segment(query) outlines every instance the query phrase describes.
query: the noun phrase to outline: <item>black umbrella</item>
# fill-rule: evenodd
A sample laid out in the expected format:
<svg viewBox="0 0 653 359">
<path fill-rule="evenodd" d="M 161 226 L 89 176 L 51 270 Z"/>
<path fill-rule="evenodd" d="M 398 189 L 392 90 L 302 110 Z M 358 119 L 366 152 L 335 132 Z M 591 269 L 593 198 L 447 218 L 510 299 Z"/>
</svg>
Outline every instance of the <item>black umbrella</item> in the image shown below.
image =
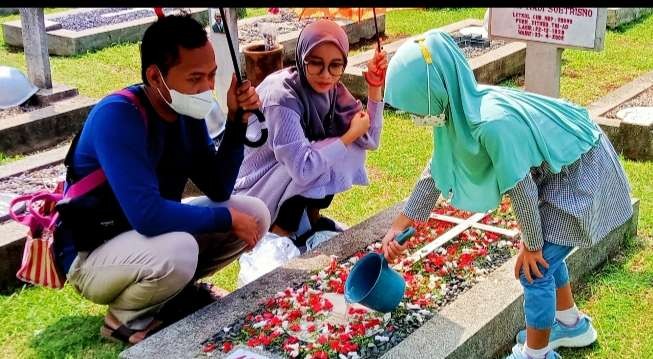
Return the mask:
<svg viewBox="0 0 653 359">
<path fill-rule="evenodd" d="M 236 119 L 240 120 L 245 113 L 253 113 L 261 124 L 261 135 L 259 139 L 255 141 L 252 141 L 245 137 L 244 142 L 248 147 L 261 147 L 267 140 L 268 134 L 268 130 L 265 123 L 265 118 L 262 112 L 258 109 L 245 111 L 243 108 L 239 108 L 236 113 Z M 243 82 L 240 70 L 239 69 L 236 54 L 225 15 L 224 8 L 219 8 L 220 14 L 223 20 L 224 28 L 235 73 L 239 86 Z"/>
</svg>

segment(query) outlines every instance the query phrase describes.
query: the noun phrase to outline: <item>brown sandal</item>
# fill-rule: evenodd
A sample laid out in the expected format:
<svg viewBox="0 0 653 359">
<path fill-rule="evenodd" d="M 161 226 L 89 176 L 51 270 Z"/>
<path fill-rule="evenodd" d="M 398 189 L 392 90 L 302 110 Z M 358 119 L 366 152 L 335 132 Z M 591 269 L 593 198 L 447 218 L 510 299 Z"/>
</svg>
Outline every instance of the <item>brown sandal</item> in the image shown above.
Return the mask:
<svg viewBox="0 0 653 359">
<path fill-rule="evenodd" d="M 147 329 L 139 330 L 129 329 L 126 325 L 122 324 L 117 328 L 111 328 L 105 321 L 103 325 L 100 329 L 100 333 L 102 337 L 109 340 L 114 342 L 126 344 L 131 346 L 132 345 L 137 344 L 130 341 L 131 336 L 138 332 L 147 331 L 143 339 L 147 338 L 157 332 L 164 327 L 160 322 L 151 328 L 152 324 L 148 325 Z"/>
</svg>

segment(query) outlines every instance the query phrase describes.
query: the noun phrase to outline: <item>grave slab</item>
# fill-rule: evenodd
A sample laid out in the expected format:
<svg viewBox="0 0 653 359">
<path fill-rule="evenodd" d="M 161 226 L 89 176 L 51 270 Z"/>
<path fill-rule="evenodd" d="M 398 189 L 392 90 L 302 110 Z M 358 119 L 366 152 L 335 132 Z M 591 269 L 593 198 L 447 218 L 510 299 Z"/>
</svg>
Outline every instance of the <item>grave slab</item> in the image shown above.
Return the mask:
<svg viewBox="0 0 653 359">
<path fill-rule="evenodd" d="M 39 89 L 35 95 L 37 99 L 40 104 L 49 105 L 57 101 L 76 96 L 79 94 L 77 88 L 69 86 L 64 84 L 60 84 L 54 83 L 52 88 L 44 89 Z"/>
<path fill-rule="evenodd" d="M 502 46 L 479 56 L 473 57 L 468 60 L 478 82 L 486 84 L 495 84 L 512 76 L 523 73 L 526 53 L 526 46 L 524 42 L 509 42 Z M 367 86 L 362 74 L 365 65 L 373 56 L 376 50 L 372 49 L 349 58 L 347 67 L 342 77 L 342 81 L 354 96 L 365 101 L 367 96 Z M 439 28 L 442 32 L 454 33 L 464 28 L 483 25 L 482 20 L 474 19 L 465 19 Z M 418 35 L 383 45 L 390 58 L 405 41 L 413 41 Z"/>
<path fill-rule="evenodd" d="M 587 108 L 592 118 L 599 124 L 610 139 L 617 152 L 623 153 L 626 158 L 636 160 L 653 160 L 653 126 L 646 121 L 635 123 L 618 119 L 616 114 L 620 109 L 630 106 L 653 106 L 653 91 L 653 70 L 637 78 L 590 104 Z"/>
<path fill-rule="evenodd" d="M 334 237 L 315 250 L 295 259 L 232 293 L 218 302 L 208 306 L 121 353 L 122 358 L 174 357 L 183 358 L 197 357 L 201 348 L 200 343 L 248 313 L 257 309 L 260 301 L 290 286 L 296 286 L 309 278 L 310 273 L 327 265 L 330 255 L 347 258 L 371 242 L 382 238 L 388 225 L 403 206 L 402 202 Z M 436 314 L 433 318 L 402 342 L 385 354 L 382 358 L 468 358 L 487 357 L 507 349 L 517 331 L 523 324 L 520 285 L 512 276 L 512 268 L 516 259 L 512 258 Z M 593 250 L 575 250 L 568 261 L 574 283 L 617 251 L 625 239 L 636 234 L 639 200 L 633 200 L 634 215 L 629 221 L 614 231 Z M 222 358 L 229 356 L 217 350 L 211 356 Z"/>
<path fill-rule="evenodd" d="M 16 273 L 20 267 L 25 241 L 26 229 L 28 228 L 16 222 L 10 221 L 0 225 L 0 258 L 3 258 L 0 262 L 0 292 L 6 291 L 22 284 L 16 277 Z"/>
<path fill-rule="evenodd" d="M 47 31 L 48 50 L 50 55 L 71 56 L 89 51 L 103 48 L 116 43 L 140 41 L 144 32 L 157 18 L 153 13 L 152 16 L 110 25 L 106 25 L 79 31 L 74 31 L 62 28 L 57 30 Z M 23 47 L 21 22 L 17 20 L 3 23 L 4 41 L 11 46 Z M 190 8 L 191 16 L 206 26 L 208 23 L 208 10 L 204 8 Z M 44 18 L 48 21 L 56 22 L 56 18 L 83 13 L 90 9 L 77 9 L 48 15 Z"/>
<path fill-rule="evenodd" d="M 97 101 L 86 97 L 78 95 L 70 98 L 55 102 L 50 105 L 37 110 L 4 119 L 0 124 L 0 151 L 10 155 L 28 153 L 50 147 L 68 138 L 81 128 L 90 110 Z M 54 97 L 70 92 L 63 87 L 61 92 L 54 91 Z"/>
<path fill-rule="evenodd" d="M 613 29 L 636 20 L 652 12 L 653 12 L 653 8 L 608 8 L 607 13 L 607 28 Z"/>
<path fill-rule="evenodd" d="M 7 177 L 16 176 L 31 171 L 63 162 L 66 153 L 68 149 L 68 145 L 64 145 L 39 153 L 28 156 L 21 159 L 0 166 L 0 180 Z"/>
<path fill-rule="evenodd" d="M 0 15 L 5 15 L 16 14 L 19 12 L 19 8 L 0 8 Z"/>
<path fill-rule="evenodd" d="M 646 127 L 650 127 L 653 123 L 653 107 L 649 106 L 647 107 L 633 107 L 625 108 L 617 112 L 617 116 L 622 122 L 637 125 Z"/>
</svg>

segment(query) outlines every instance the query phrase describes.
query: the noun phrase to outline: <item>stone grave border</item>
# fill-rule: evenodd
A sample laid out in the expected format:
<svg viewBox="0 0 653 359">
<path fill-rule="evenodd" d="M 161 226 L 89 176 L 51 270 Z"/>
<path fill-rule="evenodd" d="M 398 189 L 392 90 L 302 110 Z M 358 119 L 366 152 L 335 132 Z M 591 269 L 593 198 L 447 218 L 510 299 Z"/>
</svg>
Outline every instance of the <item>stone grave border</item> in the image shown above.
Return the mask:
<svg viewBox="0 0 653 359">
<path fill-rule="evenodd" d="M 72 56 L 91 50 L 101 49 L 116 43 L 141 41 L 144 31 L 157 19 L 156 15 L 142 18 L 117 24 L 107 25 L 81 31 L 74 31 L 62 29 L 47 31 L 47 42 L 50 55 Z M 20 20 L 3 23 L 4 40 L 7 44 L 18 47 L 23 47 L 22 30 Z M 208 8 L 191 8 L 191 16 L 206 26 L 208 22 Z M 88 11 L 88 9 L 77 9 L 53 14 L 45 15 L 46 25 L 46 31 L 53 18 Z"/>
<path fill-rule="evenodd" d="M 608 8 L 607 13 L 607 27 L 610 29 L 614 29 L 624 24 L 626 24 L 636 20 L 644 16 L 649 13 L 653 12 L 653 8 Z"/>
<path fill-rule="evenodd" d="M 0 151 L 9 154 L 21 154 L 44 149 L 52 146 L 64 140 L 81 128 L 89 112 L 97 101 L 77 94 L 77 89 L 71 89 L 63 85 L 55 85 L 54 90 L 64 88 L 66 93 L 61 96 L 73 96 L 59 100 L 52 97 L 45 107 L 32 111 L 3 119 L 0 123 Z M 36 95 L 38 99 L 41 93 L 48 93 L 54 91 L 51 89 L 40 89 Z"/>
<path fill-rule="evenodd" d="M 520 73 L 524 73 L 526 52 L 526 42 L 514 41 L 481 55 L 468 60 L 470 66 L 474 72 L 476 78 L 479 83 L 490 84 L 495 84 L 505 79 Z M 347 67 L 342 77 L 342 81 L 354 96 L 364 101 L 367 99 L 367 86 L 362 74 L 363 69 L 356 66 L 368 61 L 373 55 L 375 50 L 373 49 L 349 58 Z M 474 19 L 466 19 L 438 28 L 442 31 L 452 33 L 469 26 L 482 26 L 482 20 Z M 395 41 L 384 45 L 384 50 L 389 53 L 395 53 L 404 41 L 409 41 L 420 35 L 416 35 L 405 39 Z"/>
<path fill-rule="evenodd" d="M 0 15 L 7 15 L 16 14 L 19 12 L 19 8 L 4 8 L 0 7 Z"/>
<path fill-rule="evenodd" d="M 356 44 L 363 39 L 369 39 L 375 36 L 374 19 L 370 17 L 359 22 L 347 20 L 335 20 L 347 33 L 350 45 Z M 301 30 L 296 30 L 288 33 L 279 35 L 277 40 L 279 44 L 283 45 L 284 49 L 283 60 L 285 64 L 294 63 L 297 42 Z M 242 49 L 253 44 L 263 44 L 263 39 L 240 44 L 240 61 L 243 65 L 245 61 Z M 377 22 L 380 34 L 385 33 L 385 26 L 386 18 L 384 13 L 377 16 Z M 252 23 L 259 21 L 268 15 L 263 15 L 239 20 L 239 26 Z M 244 72 L 244 65 L 240 72 Z"/>
<path fill-rule="evenodd" d="M 634 124 L 624 122 L 616 119 L 605 117 L 606 113 L 653 87 L 653 70 L 626 84 L 602 97 L 591 104 L 587 107 L 592 118 L 600 125 L 611 141 L 617 152 L 623 152 L 624 156 L 630 159 L 641 160 L 648 160 L 653 159 L 653 122 L 647 126 L 639 124 Z"/>
<path fill-rule="evenodd" d="M 255 281 L 235 291 L 218 302 L 206 307 L 157 333 L 120 354 L 120 358 L 175 357 L 196 357 L 201 349 L 200 343 L 231 323 L 258 308 L 261 299 L 271 296 L 289 286 L 296 286 L 309 279 L 312 272 L 328 265 L 331 254 L 343 259 L 366 247 L 368 243 L 383 237 L 387 226 L 403 207 L 403 201 L 358 224 L 312 251 L 292 260 Z M 428 358 L 441 357 L 462 358 L 485 357 L 500 353 L 510 346 L 518 329 L 523 325 L 522 290 L 519 284 L 512 276 L 514 257 L 445 307 L 409 337 L 381 357 L 386 358 Z M 574 250 L 568 261 L 571 268 L 572 280 L 576 283 L 618 250 L 625 239 L 636 234 L 639 200 L 632 199 L 634 213 L 630 220 L 609 234 L 607 238 L 592 250 Z M 212 354 L 219 358 L 227 356 L 217 351 Z"/>
</svg>

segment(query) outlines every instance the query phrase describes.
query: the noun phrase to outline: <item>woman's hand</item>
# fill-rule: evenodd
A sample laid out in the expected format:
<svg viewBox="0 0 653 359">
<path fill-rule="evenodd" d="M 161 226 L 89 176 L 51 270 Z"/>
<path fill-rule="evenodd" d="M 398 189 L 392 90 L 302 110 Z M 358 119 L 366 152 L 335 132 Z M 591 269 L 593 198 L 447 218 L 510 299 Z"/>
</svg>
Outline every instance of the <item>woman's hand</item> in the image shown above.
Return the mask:
<svg viewBox="0 0 653 359">
<path fill-rule="evenodd" d="M 348 145 L 352 143 L 365 134 L 366 134 L 370 127 L 370 118 L 368 113 L 362 110 L 355 114 L 351 121 L 350 126 L 348 130 L 345 134 L 341 136 L 341 139 L 344 144 Z"/>
<path fill-rule="evenodd" d="M 385 80 L 385 76 L 388 64 L 388 60 L 387 53 L 384 51 L 379 52 L 377 51 L 372 59 L 367 64 L 367 71 L 362 72 L 368 84 L 368 97 L 375 101 L 382 101 L 382 90 Z"/>
<path fill-rule="evenodd" d="M 385 80 L 385 75 L 387 68 L 388 64 L 388 60 L 387 53 L 384 51 L 379 52 L 377 51 L 372 59 L 368 61 L 367 66 L 367 76 L 370 82 L 376 83 L 380 83 L 380 86 L 375 87 L 381 87 Z"/>
</svg>

